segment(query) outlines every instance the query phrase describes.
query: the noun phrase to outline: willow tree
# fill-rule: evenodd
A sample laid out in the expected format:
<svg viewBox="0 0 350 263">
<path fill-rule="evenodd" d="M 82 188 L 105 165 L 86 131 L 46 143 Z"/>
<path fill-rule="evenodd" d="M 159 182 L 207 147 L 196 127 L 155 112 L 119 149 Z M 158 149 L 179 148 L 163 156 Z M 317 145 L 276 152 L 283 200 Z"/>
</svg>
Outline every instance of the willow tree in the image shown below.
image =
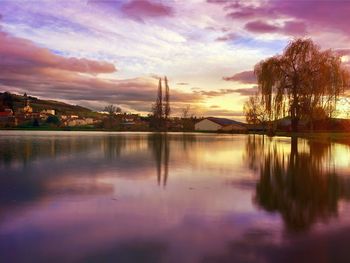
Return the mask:
<svg viewBox="0 0 350 263">
<path fill-rule="evenodd" d="M 310 39 L 298 39 L 289 43 L 285 49 L 282 55 L 277 55 L 262 61 L 255 66 L 255 73 L 257 77 L 259 90 L 262 97 L 262 102 L 271 120 L 286 116 L 288 114 L 291 118 L 292 130 L 297 132 L 298 128 L 299 120 L 303 118 L 309 120 L 311 124 L 320 112 L 324 112 L 329 117 L 331 117 L 336 108 L 336 104 L 339 97 L 344 91 L 344 88 L 349 85 L 349 74 L 341 64 L 340 56 L 336 53 L 329 50 L 323 51 Z"/>
</svg>

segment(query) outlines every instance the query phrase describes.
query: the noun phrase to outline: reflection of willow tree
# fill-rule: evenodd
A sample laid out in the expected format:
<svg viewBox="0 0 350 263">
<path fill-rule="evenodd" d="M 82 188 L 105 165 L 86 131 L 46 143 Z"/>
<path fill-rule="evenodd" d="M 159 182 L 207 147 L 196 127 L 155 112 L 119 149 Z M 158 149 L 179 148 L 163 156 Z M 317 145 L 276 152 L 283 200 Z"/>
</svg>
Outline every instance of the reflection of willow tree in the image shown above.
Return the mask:
<svg viewBox="0 0 350 263">
<path fill-rule="evenodd" d="M 249 168 L 255 171 L 257 171 L 259 167 L 259 163 L 260 159 L 263 154 L 265 139 L 265 135 L 257 137 L 254 135 L 247 137 L 247 141 L 245 149 L 246 151 L 246 159 Z"/>
<path fill-rule="evenodd" d="M 330 217 L 337 215 L 338 209 L 338 201 L 343 198 L 350 198 L 350 184 L 340 177 L 333 171 L 323 165 L 331 148 L 329 144 L 325 143 L 313 142 L 309 142 L 309 151 L 297 152 L 295 146 L 291 145 L 291 153 L 279 152 L 278 145 L 272 141 L 267 147 L 265 144 L 265 152 L 260 148 L 261 142 L 253 140 L 247 140 L 248 144 L 247 149 L 255 149 L 257 153 L 262 155 L 258 158 L 253 156 L 256 160 L 260 159 L 260 177 L 256 187 L 256 193 L 255 200 L 257 204 L 266 210 L 272 212 L 279 212 L 282 216 L 288 230 L 295 231 L 299 231 L 306 230 L 319 220 L 327 221 Z"/>
<path fill-rule="evenodd" d="M 169 158 L 170 154 L 169 139 L 168 135 L 165 132 L 164 134 L 160 133 L 153 133 L 155 134 L 151 134 L 148 141 L 153 153 L 156 163 L 157 175 L 157 179 L 158 185 L 163 184 L 161 185 L 166 186 L 169 170 Z"/>
</svg>

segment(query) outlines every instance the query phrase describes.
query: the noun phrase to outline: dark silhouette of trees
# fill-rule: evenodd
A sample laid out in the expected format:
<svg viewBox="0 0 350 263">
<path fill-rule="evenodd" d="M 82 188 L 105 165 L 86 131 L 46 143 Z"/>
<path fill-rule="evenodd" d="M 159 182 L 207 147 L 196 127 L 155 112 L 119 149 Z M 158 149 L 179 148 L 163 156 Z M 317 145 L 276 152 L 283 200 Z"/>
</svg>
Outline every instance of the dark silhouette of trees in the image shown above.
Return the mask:
<svg viewBox="0 0 350 263">
<path fill-rule="evenodd" d="M 114 115 L 116 113 L 120 113 L 122 111 L 121 108 L 112 104 L 108 105 L 104 108 L 105 113 L 106 112 L 108 112 L 109 115 Z"/>
<path fill-rule="evenodd" d="M 105 113 L 106 112 L 108 112 L 108 118 L 107 123 L 104 123 L 104 127 L 110 129 L 117 126 L 119 124 L 116 118 L 116 113 L 120 113 L 122 112 L 121 108 L 112 104 L 108 105 L 104 108 Z"/>
<path fill-rule="evenodd" d="M 292 130 L 297 132 L 300 119 L 304 119 L 310 122 L 312 127 L 314 119 L 319 116 L 320 112 L 331 118 L 335 110 L 338 98 L 343 92 L 345 87 L 349 86 L 349 72 L 342 65 L 339 55 L 329 50 L 323 51 L 310 39 L 298 39 L 289 43 L 285 49 L 282 55 L 277 55 L 262 61 L 255 66 L 255 72 L 258 82 L 259 94 L 261 97 L 261 104 L 268 115 L 269 120 L 274 120 L 289 115 L 291 119 Z"/>
<path fill-rule="evenodd" d="M 40 125 L 39 121 L 36 117 L 33 121 L 32 126 L 35 127 L 39 127 Z"/>
<path fill-rule="evenodd" d="M 167 130 L 168 126 L 168 122 L 171 110 L 170 105 L 170 91 L 168 83 L 167 77 L 164 78 L 165 84 L 165 91 L 164 100 L 163 99 L 162 80 L 161 78 L 159 79 L 158 90 L 156 101 L 152 108 L 152 114 L 153 112 L 152 121 L 152 126 L 157 130 Z M 163 106 L 163 101 L 164 101 L 164 105 Z"/>
<path fill-rule="evenodd" d="M 46 121 L 46 123 L 58 126 L 60 125 L 60 121 L 58 117 L 54 115 L 50 115 L 50 117 L 49 115 Z"/>
<path fill-rule="evenodd" d="M 165 88 L 164 107 L 164 114 L 166 129 L 168 128 L 168 119 L 170 115 L 170 93 L 168 83 L 168 82 L 166 75 L 164 79 L 165 84 Z"/>
<path fill-rule="evenodd" d="M 182 126 L 183 131 L 190 131 L 194 129 L 195 118 L 193 114 L 190 113 L 191 107 L 190 109 L 190 105 L 188 105 L 181 110 L 182 114 L 181 116 Z"/>
<path fill-rule="evenodd" d="M 3 106 L 8 108 L 12 110 L 14 113 L 14 100 L 11 93 L 7 92 L 4 92 L 3 95 L 2 102 Z"/>
<path fill-rule="evenodd" d="M 157 98 L 156 97 L 156 102 L 153 106 L 153 126 L 158 130 L 162 129 L 163 119 L 163 112 L 162 93 L 162 86 L 161 77 L 159 80 Z"/>
<path fill-rule="evenodd" d="M 260 96 L 257 93 L 252 96 L 249 97 L 249 98 L 244 104 L 243 110 L 246 118 L 247 123 L 252 124 L 261 124 L 265 125 L 269 119 L 268 113 L 265 109 Z"/>
</svg>

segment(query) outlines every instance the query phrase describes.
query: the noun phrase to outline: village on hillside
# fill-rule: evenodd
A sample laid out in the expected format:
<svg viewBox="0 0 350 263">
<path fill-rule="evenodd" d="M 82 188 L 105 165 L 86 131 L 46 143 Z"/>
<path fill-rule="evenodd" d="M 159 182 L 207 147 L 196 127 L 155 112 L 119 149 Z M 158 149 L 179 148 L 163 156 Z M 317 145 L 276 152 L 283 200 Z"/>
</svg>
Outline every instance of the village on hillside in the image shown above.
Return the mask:
<svg viewBox="0 0 350 263">
<path fill-rule="evenodd" d="M 111 112 L 94 112 L 84 108 L 70 105 L 72 107 L 69 110 L 62 108 L 63 102 L 61 106 L 51 103 L 47 103 L 46 107 L 41 105 L 37 106 L 38 99 L 25 94 L 22 96 L 5 92 L 0 95 L 0 128 L 31 128 L 70 129 L 70 128 L 111 130 L 124 131 L 152 131 L 157 130 L 151 115 L 145 116 L 138 114 L 125 113 L 112 105 L 105 107 Z M 169 117 L 167 124 L 167 131 L 201 131 L 224 132 L 239 132 L 243 133 L 248 131 L 247 124 L 224 118 L 209 117 L 207 118 L 198 118 L 194 116 L 184 116 L 182 117 Z"/>
<path fill-rule="evenodd" d="M 171 116 L 170 97 L 170 89 L 168 83 L 167 76 L 163 79 L 159 78 L 156 100 L 151 109 L 151 113 L 145 116 L 139 114 L 123 112 L 121 108 L 111 104 L 105 107 L 104 111 L 96 112 L 91 110 L 77 105 L 71 105 L 57 101 L 43 100 L 30 96 L 26 92 L 23 96 L 16 94 L 12 94 L 8 92 L 0 93 L 0 128 L 13 129 L 54 129 L 77 130 L 99 130 L 122 131 L 184 131 L 189 132 L 194 131 L 213 132 L 236 133 L 246 133 L 250 131 L 263 131 L 263 125 L 253 125 L 240 122 L 225 118 L 211 117 L 199 117 L 189 114 L 189 109 L 184 110 L 181 116 Z"/>
<path fill-rule="evenodd" d="M 291 119 L 287 117 L 279 119 L 273 122 L 257 123 L 245 123 L 226 118 L 212 117 L 197 117 L 193 115 L 189 116 L 185 115 L 180 117 L 168 117 L 159 119 L 155 118 L 158 115 L 154 112 L 145 116 L 139 114 L 122 112 L 120 108 L 110 105 L 105 108 L 105 111 L 95 112 L 81 106 L 65 104 L 61 102 L 40 100 L 35 97 L 29 96 L 26 93 L 22 96 L 5 92 L 0 94 L 0 129 L 52 129 L 75 130 L 95 130 L 128 131 L 170 131 L 191 132 L 195 131 L 206 132 L 235 133 L 266 133 L 272 125 L 276 131 L 290 132 L 292 128 L 291 125 Z M 346 119 L 335 119 L 319 120 L 314 123 L 315 130 L 321 131 L 325 130 L 340 131 L 347 131 L 350 126 L 350 120 Z M 309 125 L 305 120 L 299 123 L 299 131 L 309 131 Z"/>
</svg>

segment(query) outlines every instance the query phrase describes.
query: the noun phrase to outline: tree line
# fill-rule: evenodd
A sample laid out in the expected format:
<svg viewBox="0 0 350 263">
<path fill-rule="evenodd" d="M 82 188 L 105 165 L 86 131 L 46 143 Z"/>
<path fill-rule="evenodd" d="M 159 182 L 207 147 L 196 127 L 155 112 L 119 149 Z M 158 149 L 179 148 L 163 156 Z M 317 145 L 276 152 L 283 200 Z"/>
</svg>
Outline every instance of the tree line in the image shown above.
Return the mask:
<svg viewBox="0 0 350 263">
<path fill-rule="evenodd" d="M 267 125 L 272 131 L 276 120 L 286 117 L 290 117 L 291 121 L 291 128 L 293 132 L 297 132 L 301 120 L 307 121 L 311 130 L 313 129 L 315 121 L 333 117 L 340 97 L 344 94 L 345 89 L 349 87 L 350 79 L 349 72 L 342 63 L 340 55 L 331 50 L 323 50 L 310 39 L 297 39 L 289 43 L 282 54 L 271 57 L 256 64 L 254 72 L 257 78 L 258 88 L 258 92 L 249 98 L 245 103 L 243 109 L 248 123 Z"/>
</svg>

